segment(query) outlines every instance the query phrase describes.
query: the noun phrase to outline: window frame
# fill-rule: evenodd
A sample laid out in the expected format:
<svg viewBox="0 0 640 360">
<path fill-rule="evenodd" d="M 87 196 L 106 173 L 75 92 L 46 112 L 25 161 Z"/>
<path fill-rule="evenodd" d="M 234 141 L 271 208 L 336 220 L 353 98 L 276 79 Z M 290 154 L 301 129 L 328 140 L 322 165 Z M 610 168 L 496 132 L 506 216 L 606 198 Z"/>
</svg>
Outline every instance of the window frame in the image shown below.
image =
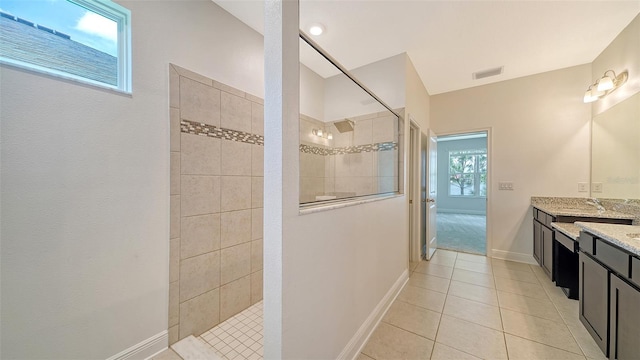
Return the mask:
<svg viewBox="0 0 640 360">
<path fill-rule="evenodd" d="M 448 156 L 447 169 L 448 173 L 447 190 L 447 196 L 457 198 L 486 198 L 488 195 L 480 195 L 480 180 L 482 173 L 486 176 L 488 171 L 482 172 L 478 172 L 479 164 L 479 156 L 484 155 L 488 160 L 487 149 L 472 149 L 464 150 L 448 150 Z M 451 193 L 451 176 L 455 174 L 468 175 L 473 175 L 473 187 L 474 195 L 454 194 Z M 451 156 L 467 155 L 474 156 L 474 171 L 466 173 L 451 172 Z M 485 187 L 488 186 L 485 179 Z M 467 154 L 463 153 L 465 152 L 470 152 Z"/>
<path fill-rule="evenodd" d="M 64 0 L 116 22 L 118 31 L 117 44 L 118 51 L 117 56 L 117 85 L 113 85 L 51 68 L 5 57 L 0 54 L 0 64 L 5 64 L 55 77 L 73 81 L 107 89 L 127 94 L 132 94 L 131 27 L 131 14 L 130 10 L 110 0 Z"/>
</svg>

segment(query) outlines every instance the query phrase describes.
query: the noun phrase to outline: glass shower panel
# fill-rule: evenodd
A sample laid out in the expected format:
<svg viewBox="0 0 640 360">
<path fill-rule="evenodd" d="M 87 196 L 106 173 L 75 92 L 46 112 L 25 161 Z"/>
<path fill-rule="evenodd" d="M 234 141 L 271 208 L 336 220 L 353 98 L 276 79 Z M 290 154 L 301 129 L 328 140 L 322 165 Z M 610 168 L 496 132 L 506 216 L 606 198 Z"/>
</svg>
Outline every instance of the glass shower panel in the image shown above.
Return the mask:
<svg viewBox="0 0 640 360">
<path fill-rule="evenodd" d="M 300 47 L 300 185 L 300 204 L 305 205 L 340 201 L 379 194 L 396 193 L 399 189 L 399 119 L 394 112 L 390 111 L 301 38 Z"/>
</svg>

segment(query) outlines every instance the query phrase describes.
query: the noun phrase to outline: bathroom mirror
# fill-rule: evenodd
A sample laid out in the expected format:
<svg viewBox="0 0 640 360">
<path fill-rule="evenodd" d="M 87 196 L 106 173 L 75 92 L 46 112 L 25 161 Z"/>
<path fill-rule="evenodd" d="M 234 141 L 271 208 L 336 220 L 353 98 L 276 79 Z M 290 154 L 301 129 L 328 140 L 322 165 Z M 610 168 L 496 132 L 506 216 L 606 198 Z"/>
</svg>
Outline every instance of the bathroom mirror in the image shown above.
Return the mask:
<svg viewBox="0 0 640 360">
<path fill-rule="evenodd" d="M 640 199 L 640 92 L 636 94 L 592 118 L 592 187 L 591 196 L 600 198 L 625 199 Z"/>
<path fill-rule="evenodd" d="M 359 86 L 301 38 L 300 43 L 300 53 L 306 64 L 300 63 L 300 205 L 307 205 L 339 201 L 373 195 L 399 192 L 399 118 Z"/>
</svg>

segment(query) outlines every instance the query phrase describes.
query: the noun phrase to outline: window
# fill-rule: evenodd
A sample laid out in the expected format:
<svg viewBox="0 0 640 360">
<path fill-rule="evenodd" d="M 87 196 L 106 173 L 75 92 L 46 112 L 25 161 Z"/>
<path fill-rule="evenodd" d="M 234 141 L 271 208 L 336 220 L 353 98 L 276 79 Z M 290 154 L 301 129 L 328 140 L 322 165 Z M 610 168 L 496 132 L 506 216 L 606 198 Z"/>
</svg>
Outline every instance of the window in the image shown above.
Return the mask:
<svg viewBox="0 0 640 360">
<path fill-rule="evenodd" d="M 487 157 L 486 150 L 460 150 L 458 151 L 449 151 L 449 196 L 478 197 L 486 197 L 487 171 Z"/>
<path fill-rule="evenodd" d="M 109 0 L 61 0 L 57 1 L 43 0 L 2 0 L 2 8 L 0 12 L 0 62 L 32 70 L 126 92 L 131 92 L 130 29 L 130 11 Z"/>
</svg>

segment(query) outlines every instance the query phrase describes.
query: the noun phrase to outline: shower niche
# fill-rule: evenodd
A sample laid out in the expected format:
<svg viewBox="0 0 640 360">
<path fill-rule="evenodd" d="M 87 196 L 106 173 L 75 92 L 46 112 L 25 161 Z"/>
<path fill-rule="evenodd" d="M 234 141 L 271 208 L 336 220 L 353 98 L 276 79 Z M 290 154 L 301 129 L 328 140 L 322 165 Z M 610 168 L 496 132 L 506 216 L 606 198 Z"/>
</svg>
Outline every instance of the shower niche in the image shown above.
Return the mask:
<svg viewBox="0 0 640 360">
<path fill-rule="evenodd" d="M 319 46 L 301 34 L 300 53 L 300 201 L 302 207 L 354 200 L 380 195 L 389 195 L 399 192 L 401 124 L 400 110 L 390 108 L 370 90 L 329 56 L 325 56 Z"/>
</svg>

